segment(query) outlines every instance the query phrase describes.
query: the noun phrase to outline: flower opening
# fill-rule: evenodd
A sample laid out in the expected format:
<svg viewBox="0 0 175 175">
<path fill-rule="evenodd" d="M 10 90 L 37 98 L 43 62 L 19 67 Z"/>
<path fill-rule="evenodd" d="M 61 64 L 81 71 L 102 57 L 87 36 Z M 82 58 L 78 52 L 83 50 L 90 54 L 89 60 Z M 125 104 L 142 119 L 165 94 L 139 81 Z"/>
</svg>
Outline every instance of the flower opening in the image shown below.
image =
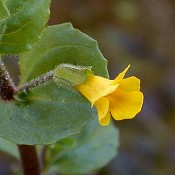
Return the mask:
<svg viewBox="0 0 175 175">
<path fill-rule="evenodd" d="M 115 120 L 132 119 L 138 113 L 139 113 L 142 107 L 143 101 L 143 94 L 140 90 L 140 80 L 137 78 L 133 76 L 128 78 L 124 78 L 124 77 L 130 66 L 130 65 L 113 80 L 106 79 L 106 78 L 89 74 L 86 82 L 76 86 L 77 90 L 81 93 L 90 101 L 92 106 L 94 105 L 97 109 L 99 119 L 99 123 L 104 126 L 108 125 L 110 122 L 111 115 Z"/>
</svg>

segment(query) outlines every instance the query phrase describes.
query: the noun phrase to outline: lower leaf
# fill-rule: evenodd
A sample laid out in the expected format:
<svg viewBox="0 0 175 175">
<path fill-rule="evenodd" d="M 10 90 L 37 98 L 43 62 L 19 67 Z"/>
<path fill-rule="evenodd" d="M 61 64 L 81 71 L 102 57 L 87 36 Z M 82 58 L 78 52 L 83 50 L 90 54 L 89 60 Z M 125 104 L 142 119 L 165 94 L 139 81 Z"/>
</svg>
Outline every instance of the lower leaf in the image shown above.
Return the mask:
<svg viewBox="0 0 175 175">
<path fill-rule="evenodd" d="M 23 95 L 15 99 L 20 99 L 19 101 L 7 102 L 0 102 L 0 136 L 9 140 L 17 144 L 25 144 L 29 145 L 42 144 L 49 144 L 54 143 L 59 140 L 70 136 L 78 133 L 83 126 L 96 115 L 95 109 L 91 109 L 90 105 L 85 98 L 82 97 L 78 92 L 73 89 L 65 89 L 56 85 L 53 80 L 44 84 L 32 89 L 29 94 L 23 96 Z"/>
<path fill-rule="evenodd" d="M 52 162 L 52 166 L 50 168 L 50 172 L 53 171 L 66 175 L 75 175 L 85 174 L 91 172 L 93 172 L 104 166 L 111 160 L 115 157 L 117 153 L 117 149 L 119 145 L 119 135 L 118 131 L 112 124 L 106 127 L 104 127 L 100 126 L 97 120 L 97 118 L 95 118 L 82 129 L 81 133 L 76 136 L 72 137 L 74 138 L 76 143 L 74 147 L 68 150 L 66 149 L 64 150 L 59 148 L 59 141 L 54 148 L 50 148 Z"/>
</svg>

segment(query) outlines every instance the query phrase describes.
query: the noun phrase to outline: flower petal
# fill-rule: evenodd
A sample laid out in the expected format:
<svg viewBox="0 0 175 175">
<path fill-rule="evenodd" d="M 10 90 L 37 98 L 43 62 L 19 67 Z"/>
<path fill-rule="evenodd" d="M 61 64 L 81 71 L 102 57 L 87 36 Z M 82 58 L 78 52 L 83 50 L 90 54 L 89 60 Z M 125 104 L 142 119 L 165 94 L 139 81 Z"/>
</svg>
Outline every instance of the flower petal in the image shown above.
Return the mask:
<svg viewBox="0 0 175 175">
<path fill-rule="evenodd" d="M 96 106 L 98 112 L 99 122 L 102 126 L 105 126 L 109 124 L 110 123 L 110 119 L 111 115 L 110 117 L 109 106 L 109 102 L 108 98 L 104 97 L 101 98 L 97 101 L 96 102 L 94 105 Z"/>
<path fill-rule="evenodd" d="M 141 110 L 143 102 L 143 95 L 142 93 L 138 91 L 134 91 L 129 93 L 121 90 L 122 89 L 117 89 L 114 93 L 108 96 L 110 104 L 110 110 L 112 115 L 115 120 L 130 119 L 134 117 Z"/>
<path fill-rule="evenodd" d="M 123 90 L 128 92 L 135 91 L 140 91 L 140 80 L 137 78 L 133 76 L 132 77 L 126 78 L 121 81 L 119 87 L 117 87 Z"/>
<path fill-rule="evenodd" d="M 103 77 L 91 75 L 88 75 L 88 80 L 84 83 L 77 86 L 76 87 L 91 103 L 93 106 L 95 102 L 102 97 L 103 97 L 114 92 L 117 88 L 120 85 L 117 83 L 113 83 L 114 80 L 110 80 Z"/>
<path fill-rule="evenodd" d="M 117 83 L 121 81 L 124 77 L 130 66 L 129 64 L 128 67 L 115 78 L 114 83 Z"/>
</svg>

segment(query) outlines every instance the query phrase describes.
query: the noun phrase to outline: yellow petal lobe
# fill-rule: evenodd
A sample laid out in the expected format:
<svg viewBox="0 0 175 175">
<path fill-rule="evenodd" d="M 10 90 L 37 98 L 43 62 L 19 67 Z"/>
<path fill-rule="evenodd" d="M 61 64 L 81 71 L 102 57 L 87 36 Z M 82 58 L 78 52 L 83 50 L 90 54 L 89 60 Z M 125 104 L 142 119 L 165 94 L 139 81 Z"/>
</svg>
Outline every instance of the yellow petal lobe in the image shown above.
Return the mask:
<svg viewBox="0 0 175 175">
<path fill-rule="evenodd" d="M 121 81 L 124 77 L 130 66 L 129 64 L 128 67 L 115 78 L 114 82 L 117 83 Z"/>
<path fill-rule="evenodd" d="M 110 119 L 111 115 L 110 117 L 109 106 L 109 102 L 108 98 L 104 97 L 101 98 L 97 101 L 96 102 L 94 105 L 96 106 L 98 114 L 99 119 L 99 123 L 103 126 L 107 126 L 110 122 Z"/>
<path fill-rule="evenodd" d="M 117 88 L 120 85 L 117 83 L 113 83 L 113 80 L 110 80 L 103 77 L 91 75 L 92 74 L 88 75 L 88 78 L 86 82 L 75 87 L 92 103 L 90 104 L 94 105 L 95 102 L 102 97 L 103 97 L 114 92 Z"/>
<path fill-rule="evenodd" d="M 111 114 L 114 119 L 117 120 L 130 119 L 134 117 L 141 110 L 143 103 L 143 94 L 140 90 L 140 80 L 134 76 L 127 78 L 124 79 L 124 77 L 130 66 L 130 64 L 128 67 L 115 78 L 115 80 L 110 80 L 103 77 L 97 76 L 91 75 L 93 74 L 88 74 L 87 81 L 84 83 L 76 86 L 76 89 L 81 93 L 90 101 L 92 106 L 95 105 L 96 108 L 98 113 L 99 123 L 103 126 L 107 126 L 110 122 Z"/>
<path fill-rule="evenodd" d="M 137 78 L 133 76 L 132 77 L 126 78 L 120 81 L 120 83 L 119 88 L 125 91 L 129 92 L 136 91 L 140 91 L 140 80 Z"/>
<path fill-rule="evenodd" d="M 110 104 L 110 110 L 112 115 L 115 120 L 130 119 L 134 117 L 141 110 L 143 102 L 143 95 L 142 93 L 138 91 L 134 91 L 129 93 L 124 91 L 120 89 L 118 89 L 112 94 L 108 96 L 108 97 Z"/>
</svg>

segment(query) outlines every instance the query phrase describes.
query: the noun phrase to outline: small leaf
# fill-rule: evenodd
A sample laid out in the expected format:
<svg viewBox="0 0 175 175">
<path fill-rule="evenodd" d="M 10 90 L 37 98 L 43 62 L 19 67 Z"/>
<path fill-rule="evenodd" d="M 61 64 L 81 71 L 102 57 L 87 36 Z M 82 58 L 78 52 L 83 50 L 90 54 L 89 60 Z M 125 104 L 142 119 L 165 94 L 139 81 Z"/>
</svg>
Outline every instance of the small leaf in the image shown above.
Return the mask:
<svg viewBox="0 0 175 175">
<path fill-rule="evenodd" d="M 53 149 L 52 150 L 52 154 L 54 151 L 55 149 L 55 153 L 56 155 L 58 150 L 63 150 L 61 151 L 65 150 L 64 151 L 75 147 L 77 143 L 76 144 L 76 140 L 72 137 L 67 137 L 69 138 L 63 139 L 59 141 L 55 144 L 50 146 L 50 148 L 55 148 Z"/>
<path fill-rule="evenodd" d="M 32 0 L 7 0 L 9 1 L 4 1 L 5 7 L 4 5 L 3 13 L 0 18 L 4 18 L 4 16 L 10 14 L 5 20 L 6 24 L 7 25 L 6 30 L 0 42 L 0 53 L 11 54 L 19 53 L 31 49 L 32 46 L 38 41 L 40 36 L 41 36 L 43 28 L 44 28 L 48 20 L 49 16 L 50 0 L 38 0 L 40 1 Z M 0 31 L 1 29 L 3 24 L 1 22 L 0 25 Z M 2 4 L 1 7 L 2 9 Z"/>
<path fill-rule="evenodd" d="M 60 150 L 59 147 L 50 148 L 52 160 L 51 163 L 52 161 L 51 169 L 53 165 L 56 169 L 56 171 L 62 174 L 67 175 L 76 175 L 89 173 L 99 169 L 106 165 L 107 163 L 115 157 L 117 153 L 117 149 L 119 145 L 119 136 L 118 131 L 112 124 L 106 127 L 101 127 L 98 123 L 97 118 L 93 120 L 86 126 L 82 129 L 81 133 L 76 136 L 72 137 L 77 141 L 76 147 L 73 148 L 65 151 L 64 150 Z"/>
</svg>

